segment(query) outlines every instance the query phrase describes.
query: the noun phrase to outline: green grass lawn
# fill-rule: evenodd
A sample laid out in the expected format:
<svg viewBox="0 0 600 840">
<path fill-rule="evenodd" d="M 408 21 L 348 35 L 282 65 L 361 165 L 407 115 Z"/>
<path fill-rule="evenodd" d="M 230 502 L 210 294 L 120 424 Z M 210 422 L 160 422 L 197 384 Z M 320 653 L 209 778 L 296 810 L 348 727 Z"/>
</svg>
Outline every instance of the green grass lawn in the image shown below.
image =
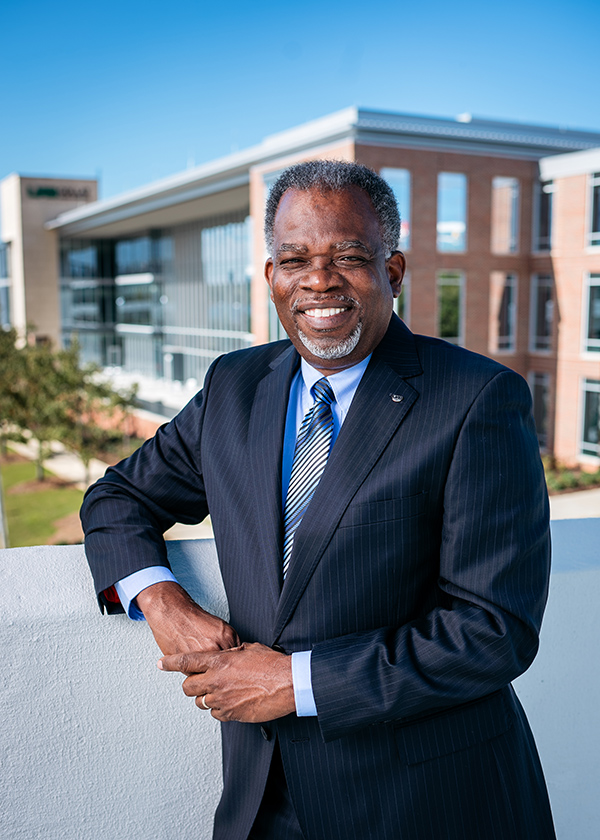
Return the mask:
<svg viewBox="0 0 600 840">
<path fill-rule="evenodd" d="M 58 486 L 49 483 L 48 489 L 36 489 L 29 492 L 9 493 L 11 488 L 18 488 L 19 484 L 35 481 L 35 465 L 29 461 L 3 462 L 1 466 L 10 547 L 15 547 L 46 544 L 55 532 L 53 522 L 79 509 L 83 496 L 82 491 L 66 486 Z"/>
</svg>

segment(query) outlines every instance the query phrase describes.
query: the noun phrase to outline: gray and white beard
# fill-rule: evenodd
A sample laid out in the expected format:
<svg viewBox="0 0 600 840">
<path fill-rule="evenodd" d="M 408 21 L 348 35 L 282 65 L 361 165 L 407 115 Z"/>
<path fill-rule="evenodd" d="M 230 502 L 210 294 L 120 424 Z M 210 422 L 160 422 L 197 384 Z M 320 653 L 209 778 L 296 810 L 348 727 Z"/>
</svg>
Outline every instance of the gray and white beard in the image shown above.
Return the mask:
<svg viewBox="0 0 600 840">
<path fill-rule="evenodd" d="M 340 359 L 350 354 L 356 347 L 360 338 L 363 324 L 359 321 L 353 331 L 346 339 L 324 346 L 319 342 L 313 340 L 304 334 L 302 331 L 298 330 L 298 336 L 303 344 L 313 356 L 325 360 Z"/>
</svg>

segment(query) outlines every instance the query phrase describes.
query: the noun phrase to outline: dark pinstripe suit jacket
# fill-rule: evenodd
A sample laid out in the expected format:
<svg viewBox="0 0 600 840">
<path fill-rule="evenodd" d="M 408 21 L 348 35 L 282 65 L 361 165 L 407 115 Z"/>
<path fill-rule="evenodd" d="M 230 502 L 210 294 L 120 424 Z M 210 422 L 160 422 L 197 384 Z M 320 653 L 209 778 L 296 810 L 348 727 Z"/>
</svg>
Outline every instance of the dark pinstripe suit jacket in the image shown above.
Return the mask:
<svg viewBox="0 0 600 840">
<path fill-rule="evenodd" d="M 414 336 L 394 315 L 386 336 L 372 356 L 310 506 L 296 534 L 289 574 L 281 589 L 281 459 L 287 395 L 300 358 L 288 341 L 228 354 L 212 365 L 202 392 L 132 458 L 113 469 L 89 491 L 83 508 L 87 553 L 99 592 L 141 567 L 167 563 L 161 532 L 175 521 L 198 522 L 210 511 L 234 628 L 242 639 L 280 645 L 288 652 L 313 648 L 312 671 L 318 718 L 287 717 L 265 725 L 223 724 L 224 794 L 216 816 L 215 837 L 221 840 L 245 840 L 258 807 L 277 735 L 292 797 L 307 840 L 361 838 L 423 840 L 550 838 L 554 836 L 543 777 L 528 724 L 509 684 L 535 657 L 549 574 L 548 506 L 526 384 L 518 375 L 490 360 L 432 338 Z"/>
</svg>

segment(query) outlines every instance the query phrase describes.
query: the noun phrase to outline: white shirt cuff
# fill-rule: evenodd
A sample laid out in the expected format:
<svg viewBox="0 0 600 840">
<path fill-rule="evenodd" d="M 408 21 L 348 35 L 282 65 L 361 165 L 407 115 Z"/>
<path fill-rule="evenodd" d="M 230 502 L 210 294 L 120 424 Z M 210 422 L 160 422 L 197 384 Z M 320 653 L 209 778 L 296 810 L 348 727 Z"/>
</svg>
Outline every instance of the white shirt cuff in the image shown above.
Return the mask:
<svg viewBox="0 0 600 840">
<path fill-rule="evenodd" d="M 301 651 L 303 652 L 292 653 L 292 674 L 296 711 L 297 716 L 317 716 L 317 711 L 312 687 L 311 668 L 311 655 L 312 651 Z"/>
<path fill-rule="evenodd" d="M 145 620 L 143 613 L 133 602 L 139 593 L 148 587 L 154 584 L 165 581 L 177 581 L 173 574 L 167 567 L 159 566 L 152 566 L 136 572 L 115 583 L 115 588 L 126 614 L 133 620 Z"/>
</svg>

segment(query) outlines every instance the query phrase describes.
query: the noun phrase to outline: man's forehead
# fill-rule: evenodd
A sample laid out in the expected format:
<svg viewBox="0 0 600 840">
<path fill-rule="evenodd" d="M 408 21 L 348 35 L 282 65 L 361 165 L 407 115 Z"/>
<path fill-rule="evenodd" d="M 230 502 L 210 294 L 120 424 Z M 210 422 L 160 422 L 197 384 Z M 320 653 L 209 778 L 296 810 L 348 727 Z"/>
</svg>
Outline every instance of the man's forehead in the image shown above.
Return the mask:
<svg viewBox="0 0 600 840">
<path fill-rule="evenodd" d="M 329 203 L 333 197 L 355 204 L 359 203 L 368 205 L 371 212 L 376 215 L 371 199 L 367 191 L 357 185 L 351 184 L 336 189 L 326 186 L 316 186 L 303 189 L 296 187 L 289 187 L 282 195 L 279 201 L 278 210 L 285 204 L 287 206 L 308 201 L 319 203 L 323 202 Z"/>
<path fill-rule="evenodd" d="M 314 188 L 303 190 L 291 188 L 285 191 L 280 200 L 274 219 L 274 233 L 287 236 L 282 228 L 301 226 L 307 221 L 325 222 L 339 229 L 339 243 L 359 242 L 363 245 L 364 233 L 381 233 L 379 218 L 374 208 L 368 193 L 361 188 L 353 185 L 338 190 Z"/>
</svg>

